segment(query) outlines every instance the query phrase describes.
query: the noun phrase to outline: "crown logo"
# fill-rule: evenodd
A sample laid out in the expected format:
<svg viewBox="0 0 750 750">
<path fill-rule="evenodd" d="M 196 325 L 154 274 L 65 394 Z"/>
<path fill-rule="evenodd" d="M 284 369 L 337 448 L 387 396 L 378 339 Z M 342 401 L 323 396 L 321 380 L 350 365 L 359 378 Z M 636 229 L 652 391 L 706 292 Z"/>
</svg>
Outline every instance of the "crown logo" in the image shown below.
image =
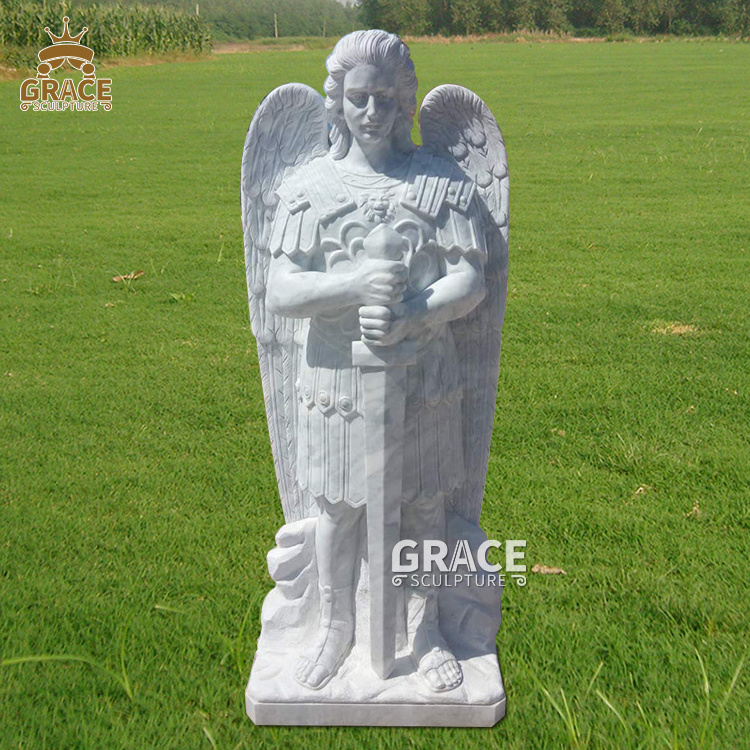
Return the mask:
<svg viewBox="0 0 750 750">
<path fill-rule="evenodd" d="M 64 31 L 62 36 L 57 36 L 50 31 L 49 27 L 45 27 L 45 31 L 50 37 L 54 45 L 68 43 L 79 44 L 82 37 L 89 30 L 85 26 L 78 35 L 72 36 L 69 31 L 69 17 L 63 17 L 64 27 Z"/>
<path fill-rule="evenodd" d="M 69 33 L 69 17 L 63 17 L 64 29 L 62 36 L 57 36 L 50 31 L 49 27 L 45 27 L 45 30 L 52 40 L 52 44 L 41 50 L 38 54 L 40 63 L 37 67 L 38 76 L 47 78 L 51 70 L 58 68 L 67 61 L 72 67 L 82 71 L 85 77 L 94 77 L 95 66 L 91 63 L 94 56 L 93 50 L 81 44 L 80 40 L 89 29 L 85 26 L 80 33 L 74 36 Z"/>
</svg>

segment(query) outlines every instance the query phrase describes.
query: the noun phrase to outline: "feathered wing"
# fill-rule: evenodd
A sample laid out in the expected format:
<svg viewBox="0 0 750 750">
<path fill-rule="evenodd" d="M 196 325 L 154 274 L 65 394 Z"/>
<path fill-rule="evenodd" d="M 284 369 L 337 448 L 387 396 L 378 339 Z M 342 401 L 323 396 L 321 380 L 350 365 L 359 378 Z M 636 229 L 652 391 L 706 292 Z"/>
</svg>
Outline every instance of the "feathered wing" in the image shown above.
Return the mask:
<svg viewBox="0 0 750 750">
<path fill-rule="evenodd" d="M 265 298 L 270 258 L 268 240 L 277 201 L 275 192 L 289 171 L 328 151 L 327 124 L 323 97 L 311 88 L 294 82 L 277 88 L 262 101 L 252 120 L 246 137 L 242 161 L 241 194 L 246 269 L 252 331 L 257 341 L 258 355 L 272 450 L 284 515 L 287 523 L 310 515 L 307 499 L 302 497 L 296 482 L 295 460 L 296 456 L 296 404 L 294 386 L 297 375 L 304 321 L 285 318 L 266 312 Z"/>
<path fill-rule="evenodd" d="M 444 85 L 432 90 L 422 104 L 419 117 L 422 140 L 425 147 L 456 161 L 463 171 L 476 182 L 478 199 L 485 224 L 488 259 L 486 267 L 486 298 L 470 315 L 452 323 L 464 386 L 463 407 L 463 430 L 466 483 L 455 492 L 452 502 L 453 508 L 468 521 L 479 523 L 489 456 L 498 381 L 501 335 L 507 297 L 509 188 L 507 157 L 503 138 L 495 118 L 481 99 L 468 89 L 455 85 Z"/>
</svg>

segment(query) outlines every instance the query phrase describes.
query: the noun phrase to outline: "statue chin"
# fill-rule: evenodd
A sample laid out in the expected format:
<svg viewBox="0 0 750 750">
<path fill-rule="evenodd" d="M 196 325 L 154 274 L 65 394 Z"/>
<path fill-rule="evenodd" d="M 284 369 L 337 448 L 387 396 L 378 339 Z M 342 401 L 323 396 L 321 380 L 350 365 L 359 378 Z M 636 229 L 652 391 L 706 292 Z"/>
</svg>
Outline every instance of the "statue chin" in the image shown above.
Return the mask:
<svg viewBox="0 0 750 750">
<path fill-rule="evenodd" d="M 247 713 L 256 724 L 436 726 L 492 726 L 505 715 L 505 694 L 496 652 L 502 582 L 495 573 L 438 565 L 428 552 L 437 544 L 481 560 L 489 540 L 479 526 L 497 390 L 501 332 L 507 286 L 508 222 L 508 177 L 505 147 L 497 124 L 480 97 L 459 86 L 441 86 L 426 95 L 419 114 L 423 148 L 395 136 L 410 131 L 417 84 L 407 47 L 394 35 L 371 29 L 342 37 L 327 60 L 329 109 L 320 94 L 301 84 L 281 85 L 264 99 L 251 121 L 243 153 L 242 204 L 251 327 L 256 339 L 271 442 L 285 521 L 267 558 L 274 587 L 263 602 L 261 633 L 246 694 Z M 401 540 L 412 540 L 420 552 L 418 573 L 397 576 L 392 554 Z M 349 132 L 327 118 L 340 102 Z"/>
</svg>

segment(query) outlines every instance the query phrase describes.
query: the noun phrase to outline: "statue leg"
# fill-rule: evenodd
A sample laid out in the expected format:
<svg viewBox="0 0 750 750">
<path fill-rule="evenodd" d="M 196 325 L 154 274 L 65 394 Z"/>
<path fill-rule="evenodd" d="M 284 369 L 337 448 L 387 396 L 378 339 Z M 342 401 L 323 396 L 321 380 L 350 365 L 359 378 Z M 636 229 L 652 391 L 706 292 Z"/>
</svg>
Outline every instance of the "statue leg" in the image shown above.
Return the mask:
<svg viewBox="0 0 750 750">
<path fill-rule="evenodd" d="M 358 527 L 363 515 L 363 508 L 354 508 L 343 502 L 332 504 L 322 498 L 316 526 L 316 557 L 318 570 L 321 607 L 320 623 L 312 648 L 298 661 L 294 676 L 300 684 L 312 689 L 321 689 L 336 672 L 351 648 L 355 624 L 353 607 L 355 563 L 357 551 Z"/>
<path fill-rule="evenodd" d="M 438 611 L 438 588 L 420 585 L 407 588 L 406 614 L 408 643 L 418 671 L 430 689 L 439 692 L 453 689 L 461 684 L 463 677 L 460 665 L 450 650 L 440 631 Z M 445 508 L 443 495 L 437 495 L 432 497 L 420 497 L 402 504 L 402 538 L 417 541 L 419 551 L 423 549 L 423 540 L 446 540 Z"/>
</svg>

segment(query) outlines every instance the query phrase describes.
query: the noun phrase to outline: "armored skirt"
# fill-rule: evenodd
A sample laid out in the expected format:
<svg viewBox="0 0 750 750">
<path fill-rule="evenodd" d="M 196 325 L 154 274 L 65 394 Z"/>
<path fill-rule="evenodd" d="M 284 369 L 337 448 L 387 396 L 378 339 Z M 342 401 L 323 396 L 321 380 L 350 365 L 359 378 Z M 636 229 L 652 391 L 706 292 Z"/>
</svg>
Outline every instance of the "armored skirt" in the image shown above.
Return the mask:
<svg viewBox="0 0 750 750">
<path fill-rule="evenodd" d="M 353 506 L 365 503 L 365 410 L 361 371 L 351 363 L 351 346 L 327 340 L 324 330 L 312 320 L 296 386 L 298 402 L 297 419 L 297 476 L 300 489 L 317 499 L 323 498 L 332 503 L 343 501 Z M 403 500 L 449 493 L 463 482 L 464 474 L 461 416 L 461 388 L 457 355 L 450 327 L 446 325 L 441 332 L 424 345 L 418 353 L 417 364 L 407 367 L 407 383 L 403 465 Z"/>
</svg>

